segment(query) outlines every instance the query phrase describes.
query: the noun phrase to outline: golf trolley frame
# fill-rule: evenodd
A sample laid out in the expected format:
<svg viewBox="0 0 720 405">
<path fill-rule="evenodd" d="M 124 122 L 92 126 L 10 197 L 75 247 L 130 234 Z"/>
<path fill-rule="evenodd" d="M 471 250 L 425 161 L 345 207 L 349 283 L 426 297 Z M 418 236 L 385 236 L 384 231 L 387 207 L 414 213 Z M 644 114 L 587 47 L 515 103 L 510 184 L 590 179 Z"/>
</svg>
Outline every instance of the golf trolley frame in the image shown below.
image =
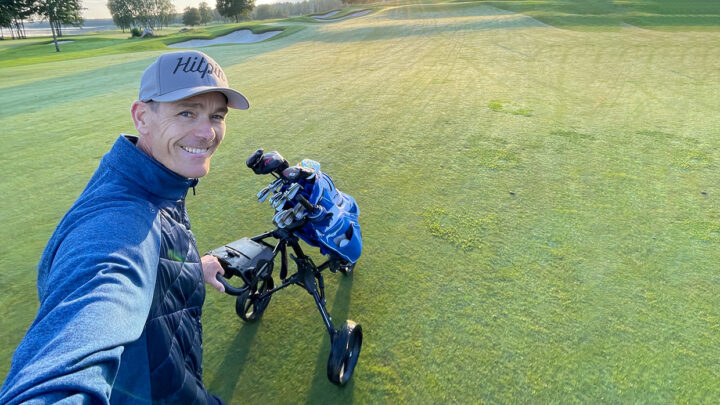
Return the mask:
<svg viewBox="0 0 720 405">
<path fill-rule="evenodd" d="M 236 313 L 243 321 L 252 322 L 260 319 L 273 294 L 291 285 L 299 285 L 313 297 L 330 337 L 331 346 L 327 367 L 327 378 L 334 384 L 343 385 L 352 377 L 362 345 L 362 326 L 348 319 L 340 329 L 335 329 L 330 316 L 327 311 L 322 271 L 329 268 L 332 273 L 340 272 L 347 275 L 353 272 L 355 265 L 333 254 L 329 254 L 329 259 L 317 266 L 312 259 L 304 253 L 299 243 L 300 239 L 295 233 L 308 223 L 309 218 L 287 217 L 294 220 L 288 222 L 280 221 L 277 229 L 249 238 L 243 238 L 213 250 L 209 254 L 217 257 L 225 272 L 223 276 L 217 273 L 216 278 L 223 284 L 226 293 L 236 297 Z M 317 207 L 310 203 L 303 196 L 296 194 L 291 199 L 311 212 L 317 211 Z M 280 255 L 280 284 L 276 287 L 272 275 L 276 257 Z M 288 275 L 288 256 L 295 262 L 297 270 L 294 274 Z M 233 277 L 239 277 L 244 284 L 240 287 L 235 287 L 226 280 Z M 267 241 L 270 237 L 276 239 L 277 243 L 273 244 Z M 288 247 L 292 250 L 293 254 L 288 252 Z"/>
</svg>

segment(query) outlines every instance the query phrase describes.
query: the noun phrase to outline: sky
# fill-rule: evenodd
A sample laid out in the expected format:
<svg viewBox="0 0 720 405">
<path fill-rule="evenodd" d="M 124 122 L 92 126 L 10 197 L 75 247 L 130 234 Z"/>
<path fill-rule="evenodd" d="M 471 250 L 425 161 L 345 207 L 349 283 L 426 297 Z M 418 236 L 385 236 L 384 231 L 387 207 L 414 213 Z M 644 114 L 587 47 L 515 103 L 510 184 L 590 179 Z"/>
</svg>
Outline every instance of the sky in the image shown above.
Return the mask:
<svg viewBox="0 0 720 405">
<path fill-rule="evenodd" d="M 87 9 L 83 14 L 83 19 L 97 19 L 112 18 L 106 6 L 108 0 L 83 0 L 83 6 Z M 179 13 L 187 7 L 197 7 L 203 0 L 171 0 Z M 255 5 L 273 3 L 278 2 L 278 0 L 256 0 Z M 216 0 L 205 0 L 210 6 L 211 8 L 215 8 Z M 288 2 L 293 0 L 284 0 Z"/>
</svg>

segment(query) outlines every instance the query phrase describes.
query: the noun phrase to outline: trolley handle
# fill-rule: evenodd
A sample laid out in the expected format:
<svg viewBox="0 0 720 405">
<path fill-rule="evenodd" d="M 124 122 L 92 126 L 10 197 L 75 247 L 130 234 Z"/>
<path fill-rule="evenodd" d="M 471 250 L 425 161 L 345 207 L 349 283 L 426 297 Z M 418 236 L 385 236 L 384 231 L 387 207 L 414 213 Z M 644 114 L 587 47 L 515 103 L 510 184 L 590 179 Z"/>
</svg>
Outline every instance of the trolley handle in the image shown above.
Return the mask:
<svg viewBox="0 0 720 405">
<path fill-rule="evenodd" d="M 224 287 L 227 294 L 235 296 L 239 296 L 248 290 L 250 286 L 246 286 L 239 288 L 232 286 L 220 273 L 216 273 L 216 278 Z"/>
</svg>

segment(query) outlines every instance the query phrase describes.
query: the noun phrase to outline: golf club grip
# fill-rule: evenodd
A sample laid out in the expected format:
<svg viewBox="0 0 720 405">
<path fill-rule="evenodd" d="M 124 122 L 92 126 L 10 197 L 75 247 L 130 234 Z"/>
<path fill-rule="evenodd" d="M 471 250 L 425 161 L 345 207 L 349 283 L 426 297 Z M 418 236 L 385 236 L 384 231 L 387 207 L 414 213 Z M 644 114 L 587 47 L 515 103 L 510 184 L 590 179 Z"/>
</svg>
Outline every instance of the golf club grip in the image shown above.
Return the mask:
<svg viewBox="0 0 720 405">
<path fill-rule="evenodd" d="M 240 288 L 233 287 L 233 286 L 229 284 L 227 280 L 219 273 L 216 274 L 216 279 L 223 285 L 225 289 L 225 293 L 236 296 L 240 295 L 248 290 L 248 286 L 247 286 Z"/>
<path fill-rule="evenodd" d="M 312 213 L 316 211 L 317 207 L 310 203 L 306 198 L 299 194 L 296 194 L 295 198 L 294 199 L 302 205 L 308 212 Z"/>
</svg>

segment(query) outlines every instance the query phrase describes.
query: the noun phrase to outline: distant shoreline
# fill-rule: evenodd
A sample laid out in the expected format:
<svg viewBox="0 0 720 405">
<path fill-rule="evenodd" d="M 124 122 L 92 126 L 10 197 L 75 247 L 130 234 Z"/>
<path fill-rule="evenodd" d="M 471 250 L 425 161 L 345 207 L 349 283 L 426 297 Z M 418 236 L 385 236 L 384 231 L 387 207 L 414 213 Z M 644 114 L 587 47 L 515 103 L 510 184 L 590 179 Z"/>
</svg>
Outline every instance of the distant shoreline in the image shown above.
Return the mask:
<svg viewBox="0 0 720 405">
<path fill-rule="evenodd" d="M 98 19 L 94 20 L 85 20 L 83 26 L 79 27 L 67 26 L 63 26 L 62 29 L 63 36 L 70 35 L 80 35 L 95 31 L 99 31 L 118 30 L 119 28 L 114 25 L 112 19 Z M 28 37 L 52 36 L 52 32 L 48 23 L 48 22 L 40 21 L 42 22 L 25 22 L 25 31 Z M 10 31 L 7 28 L 3 28 L 3 33 L 6 39 L 11 37 Z"/>
</svg>

